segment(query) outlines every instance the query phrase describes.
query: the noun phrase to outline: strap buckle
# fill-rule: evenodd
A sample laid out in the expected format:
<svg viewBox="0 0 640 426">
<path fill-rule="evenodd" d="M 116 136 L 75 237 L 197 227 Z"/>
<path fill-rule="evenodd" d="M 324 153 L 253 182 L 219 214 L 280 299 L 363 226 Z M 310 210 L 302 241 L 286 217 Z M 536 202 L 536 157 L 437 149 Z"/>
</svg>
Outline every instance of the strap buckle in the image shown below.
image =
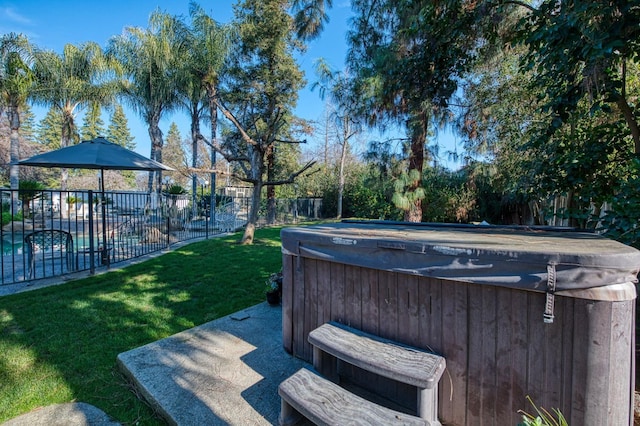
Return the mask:
<svg viewBox="0 0 640 426">
<path fill-rule="evenodd" d="M 549 324 L 554 322 L 554 296 L 556 285 L 556 273 L 555 264 L 548 264 L 547 267 L 547 286 L 546 297 L 545 310 L 543 316 L 544 322 Z"/>
</svg>

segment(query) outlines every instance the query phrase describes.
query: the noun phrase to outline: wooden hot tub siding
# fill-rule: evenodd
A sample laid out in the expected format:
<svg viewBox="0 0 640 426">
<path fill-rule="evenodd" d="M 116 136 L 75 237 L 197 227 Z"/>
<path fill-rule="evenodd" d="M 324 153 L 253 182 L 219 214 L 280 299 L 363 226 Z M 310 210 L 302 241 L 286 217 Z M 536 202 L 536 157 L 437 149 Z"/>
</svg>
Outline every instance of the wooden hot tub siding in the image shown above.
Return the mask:
<svg viewBox="0 0 640 426">
<path fill-rule="evenodd" d="M 555 298 L 555 322 L 549 325 L 543 322 L 545 294 L 494 286 L 464 283 L 369 269 L 284 254 L 283 259 L 283 342 L 286 350 L 311 363 L 312 349 L 306 338 L 311 330 L 328 321 L 335 321 L 390 339 L 435 351 L 446 358 L 447 368 L 440 382 L 438 413 L 443 424 L 460 425 L 516 425 L 521 419 L 520 409 L 533 413 L 533 407 L 525 400 L 528 394 L 539 407 L 560 409 L 571 425 L 632 425 L 634 324 L 635 300 L 616 302 L 596 301 L 559 296 Z M 388 384 L 380 384 L 380 392 L 389 392 Z M 397 390 L 398 395 L 410 395 L 405 391 Z"/>
</svg>

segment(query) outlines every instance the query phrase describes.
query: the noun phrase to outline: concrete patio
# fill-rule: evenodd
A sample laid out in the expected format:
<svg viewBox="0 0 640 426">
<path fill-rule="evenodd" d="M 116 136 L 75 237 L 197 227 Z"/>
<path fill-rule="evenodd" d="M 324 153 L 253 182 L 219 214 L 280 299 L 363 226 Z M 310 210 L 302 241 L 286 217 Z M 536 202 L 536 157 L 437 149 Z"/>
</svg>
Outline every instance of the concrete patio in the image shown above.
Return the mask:
<svg viewBox="0 0 640 426">
<path fill-rule="evenodd" d="M 139 390 L 169 424 L 182 425 L 277 425 L 280 409 L 280 399 L 276 390 L 280 382 L 307 364 L 285 352 L 282 345 L 282 307 L 272 307 L 265 302 L 247 309 L 118 355 L 118 366 L 135 384 Z"/>
</svg>

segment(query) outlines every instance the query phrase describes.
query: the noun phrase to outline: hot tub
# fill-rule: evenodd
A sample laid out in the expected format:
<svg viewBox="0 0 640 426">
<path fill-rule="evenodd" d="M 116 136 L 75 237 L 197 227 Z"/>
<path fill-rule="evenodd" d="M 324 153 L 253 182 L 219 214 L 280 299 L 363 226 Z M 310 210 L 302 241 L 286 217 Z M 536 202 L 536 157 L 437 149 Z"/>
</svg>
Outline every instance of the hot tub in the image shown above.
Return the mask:
<svg viewBox="0 0 640 426">
<path fill-rule="evenodd" d="M 282 229 L 283 271 L 283 343 L 287 352 L 311 362 L 312 350 L 306 339 L 310 331 L 328 321 L 336 321 L 383 337 L 443 354 L 447 368 L 439 384 L 439 417 L 444 425 L 515 425 L 523 419 L 518 410 L 534 411 L 526 396 L 545 409 L 559 408 L 571 425 L 633 425 L 633 412 L 636 279 L 640 266 L 640 251 L 594 234 L 543 228 L 504 227 L 345 221 L 341 223 Z M 371 384 L 377 392 L 403 398 L 403 389 L 390 389 L 388 383 Z"/>
</svg>

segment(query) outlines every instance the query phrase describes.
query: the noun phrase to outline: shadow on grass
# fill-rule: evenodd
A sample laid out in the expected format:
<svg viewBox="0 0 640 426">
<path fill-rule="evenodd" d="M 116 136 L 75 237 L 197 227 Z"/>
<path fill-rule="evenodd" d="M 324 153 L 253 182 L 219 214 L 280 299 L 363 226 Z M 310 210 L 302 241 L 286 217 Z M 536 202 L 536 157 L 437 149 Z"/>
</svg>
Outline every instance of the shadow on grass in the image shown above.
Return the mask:
<svg viewBox="0 0 640 426">
<path fill-rule="evenodd" d="M 135 397 L 115 367 L 115 361 L 118 354 L 259 303 L 264 299 L 264 283 L 269 274 L 282 268 L 278 228 L 257 230 L 255 243 L 250 246 L 238 245 L 236 236 L 193 243 L 159 257 L 123 269 L 61 285 L 0 298 L 0 422 L 40 406 L 75 400 L 93 404 L 124 424 L 159 424 L 151 410 Z"/>
</svg>

